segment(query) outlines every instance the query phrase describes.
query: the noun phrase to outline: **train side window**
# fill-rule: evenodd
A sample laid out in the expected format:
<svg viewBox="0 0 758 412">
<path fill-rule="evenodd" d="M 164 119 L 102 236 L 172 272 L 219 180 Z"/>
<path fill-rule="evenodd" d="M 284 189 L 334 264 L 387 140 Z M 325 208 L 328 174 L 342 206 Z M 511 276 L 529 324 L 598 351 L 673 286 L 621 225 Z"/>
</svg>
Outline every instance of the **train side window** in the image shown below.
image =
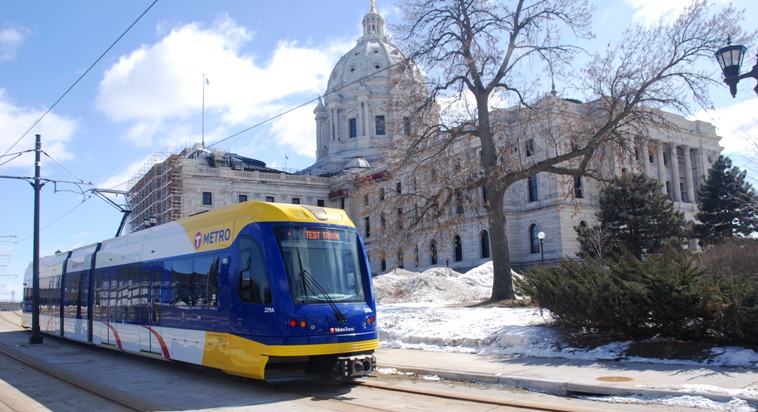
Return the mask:
<svg viewBox="0 0 758 412">
<path fill-rule="evenodd" d="M 215 306 L 217 301 L 218 287 L 219 257 L 218 255 L 195 256 L 194 263 L 194 270 L 192 282 L 192 301 L 195 306 L 201 305 L 206 306 Z"/>
<path fill-rule="evenodd" d="M 240 239 L 238 253 L 238 286 L 240 298 L 245 302 L 261 304 L 271 304 L 271 292 L 263 254 L 260 245 L 251 238 L 244 237 Z"/>
<path fill-rule="evenodd" d="M 170 305 L 191 306 L 193 302 L 192 295 L 192 277 L 194 269 L 194 262 L 192 258 L 178 259 L 171 262 L 171 283 L 170 287 L 171 291 L 170 301 Z"/>
</svg>

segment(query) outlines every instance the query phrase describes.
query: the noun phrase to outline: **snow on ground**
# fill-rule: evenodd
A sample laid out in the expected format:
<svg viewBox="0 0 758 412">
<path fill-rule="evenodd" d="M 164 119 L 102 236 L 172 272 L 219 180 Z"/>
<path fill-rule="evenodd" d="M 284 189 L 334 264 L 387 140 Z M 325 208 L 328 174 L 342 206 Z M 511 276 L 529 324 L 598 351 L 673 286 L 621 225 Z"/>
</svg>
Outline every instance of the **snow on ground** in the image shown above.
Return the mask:
<svg viewBox="0 0 758 412">
<path fill-rule="evenodd" d="M 476 353 L 491 355 L 592 360 L 614 360 L 621 359 L 637 362 L 683 364 L 702 364 L 697 361 L 628 357 L 624 354 L 632 342 L 615 342 L 592 349 L 573 347 L 562 341 L 560 334 L 549 325 L 553 321 L 549 311 L 536 308 L 470 307 L 470 304 L 486 300 L 490 295 L 493 275 L 492 264 L 489 262 L 464 274 L 460 274 L 448 268 L 433 268 L 421 273 L 398 269 L 374 278 L 374 287 L 377 298 L 380 342 L 383 347 Z M 758 367 L 758 353 L 742 347 L 715 347 L 705 363 L 712 366 Z"/>
<path fill-rule="evenodd" d="M 399 269 L 373 278 L 378 307 L 378 320 L 380 344 L 384 347 L 473 353 L 500 356 L 513 356 L 591 360 L 622 360 L 637 362 L 699 365 L 704 363 L 710 366 L 758 367 L 758 353 L 742 347 L 716 347 L 712 349 L 710 358 L 704 361 L 652 359 L 626 356 L 625 352 L 631 346 L 631 342 L 617 342 L 591 349 L 573 347 L 562 340 L 560 333 L 549 326 L 553 320 L 549 311 L 537 308 L 471 307 L 472 303 L 482 302 L 490 297 L 493 273 L 491 262 L 460 275 L 449 268 L 435 268 L 419 273 Z M 728 411 L 755 411 L 744 400 L 735 399 L 727 403 L 718 403 L 701 397 L 683 396 L 676 398 L 650 399 L 627 397 L 606 399 L 615 402 L 651 403 Z M 717 392 L 727 395 L 738 396 L 745 394 L 730 394 L 725 388 L 712 388 Z"/>
</svg>

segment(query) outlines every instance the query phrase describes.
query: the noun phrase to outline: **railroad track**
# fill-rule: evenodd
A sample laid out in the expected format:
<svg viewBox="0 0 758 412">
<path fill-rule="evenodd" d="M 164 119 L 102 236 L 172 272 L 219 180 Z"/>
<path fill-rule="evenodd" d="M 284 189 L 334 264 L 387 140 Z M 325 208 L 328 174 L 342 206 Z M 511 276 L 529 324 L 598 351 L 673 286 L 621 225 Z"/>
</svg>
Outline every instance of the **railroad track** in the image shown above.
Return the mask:
<svg viewBox="0 0 758 412">
<path fill-rule="evenodd" d="M 9 362 L 23 365 L 24 374 L 30 369 L 33 373 L 47 376 L 40 378 L 33 378 L 33 380 L 41 379 L 46 384 L 38 386 L 45 388 L 57 388 L 63 385 L 70 385 L 65 390 L 70 392 L 72 388 L 90 395 L 84 397 L 88 399 L 87 405 L 92 405 L 92 396 L 101 400 L 97 404 L 104 410 L 130 410 L 135 411 L 154 410 L 155 405 L 148 404 L 142 400 L 118 392 L 111 388 L 86 379 L 82 379 L 81 374 L 76 374 L 56 366 L 47 364 L 12 347 L 0 342 L 0 354 L 7 359 L 3 364 L 6 368 L 13 370 Z M 20 332 L 24 330 L 20 325 L 21 313 L 14 311 L 1 311 L 0 319 L 6 326 L 5 330 L 10 329 Z M 4 399 L 2 410 L 17 411 L 29 411 L 31 406 L 27 402 L 23 402 L 19 405 L 15 405 Z"/>
<path fill-rule="evenodd" d="M 144 393 L 128 379 L 123 383 L 107 385 L 98 381 L 95 377 L 76 371 L 76 367 L 65 368 L 47 363 L 24 352 L 28 351 L 10 347 L 0 341 L 0 353 L 14 362 L 19 362 L 34 373 L 46 375 L 45 386 L 58 388 L 67 385 L 73 386 L 68 390 L 87 394 L 74 397 L 89 399 L 86 407 L 73 407 L 69 410 L 93 410 L 93 402 L 103 406 L 98 410 L 122 410 L 129 411 L 198 409 L 230 406 L 235 410 L 251 408 L 270 409 L 316 410 L 387 411 L 428 409 L 478 411 L 530 410 L 535 411 L 576 411 L 578 407 L 562 407 L 539 402 L 511 399 L 506 390 L 500 396 L 488 396 L 448 390 L 442 385 L 429 386 L 377 379 L 361 379 L 350 385 L 297 384 L 283 385 L 269 385 L 264 383 L 230 378 L 214 371 L 198 374 L 185 365 L 169 364 L 101 350 L 45 336 L 46 340 L 55 341 L 63 346 L 63 350 L 90 351 L 93 356 L 108 357 L 108 364 L 115 368 L 120 361 L 129 362 L 139 360 L 135 375 L 150 376 L 160 373 L 171 373 L 174 378 L 166 379 L 161 389 L 160 382 L 150 385 L 157 393 Z M 176 391 L 176 387 L 186 387 L 187 383 L 171 382 L 177 379 L 182 379 L 190 384 L 197 384 L 201 381 L 213 388 L 223 388 L 227 393 L 214 392 L 219 399 L 226 399 L 230 401 L 200 405 L 188 400 L 180 402 L 160 396 L 161 391 Z M 20 313 L 5 311 L 0 313 L 0 320 L 4 324 L 2 329 L 24 334 L 19 325 Z M 4 397 L 0 403 L 0 411 L 30 410 L 28 403 L 13 403 Z M 272 399 L 257 404 L 249 400 L 256 391 Z M 0 382 L 0 391 L 11 390 L 4 382 Z M 67 410 L 56 405 L 47 409 Z M 3 360 L 4 367 L 10 363 Z M 258 399 L 260 394 L 252 397 Z"/>
</svg>

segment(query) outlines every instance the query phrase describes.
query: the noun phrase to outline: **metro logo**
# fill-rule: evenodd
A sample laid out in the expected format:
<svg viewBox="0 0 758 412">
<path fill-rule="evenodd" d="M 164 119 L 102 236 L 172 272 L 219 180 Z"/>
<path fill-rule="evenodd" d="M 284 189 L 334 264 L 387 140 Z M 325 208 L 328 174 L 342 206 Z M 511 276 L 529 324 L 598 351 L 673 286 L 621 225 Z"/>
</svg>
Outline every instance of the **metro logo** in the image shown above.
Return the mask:
<svg viewBox="0 0 758 412">
<path fill-rule="evenodd" d="M 213 244 L 219 242 L 230 241 L 232 236 L 231 229 L 228 228 L 219 230 L 207 232 L 208 233 L 197 232 L 194 237 L 194 245 L 195 249 L 199 249 L 203 244 Z"/>
</svg>

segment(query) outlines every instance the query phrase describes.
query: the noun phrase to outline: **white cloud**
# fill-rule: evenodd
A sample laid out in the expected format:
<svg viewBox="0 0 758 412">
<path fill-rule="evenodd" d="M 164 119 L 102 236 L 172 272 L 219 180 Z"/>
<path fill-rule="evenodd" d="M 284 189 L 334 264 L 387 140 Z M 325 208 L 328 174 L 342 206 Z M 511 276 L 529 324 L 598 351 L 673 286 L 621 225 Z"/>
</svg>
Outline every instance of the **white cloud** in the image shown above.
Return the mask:
<svg viewBox="0 0 758 412">
<path fill-rule="evenodd" d="M 17 106 L 6 97 L 4 89 L 0 89 L 0 125 L 2 125 L 2 133 L 0 133 L 0 147 L 3 153 L 8 149 L 10 154 L 34 149 L 35 134 L 42 134 L 42 150 L 58 162 L 70 159 L 74 156 L 68 149 L 68 145 L 77 127 L 76 121 L 59 116 L 52 112 L 47 114 L 22 140 L 18 140 L 40 117 L 46 109 L 23 107 Z M 26 168 L 33 169 L 33 155 L 29 153 L 23 157 L 11 161 L 2 167 Z M 0 159 L 0 163 L 6 162 L 9 158 Z"/>
<path fill-rule="evenodd" d="M 755 117 L 755 113 L 758 113 L 758 98 L 753 98 L 735 104 L 731 106 L 717 109 L 714 111 L 695 113 L 694 118 L 714 124 L 717 128 L 717 134 L 722 137 L 720 144 L 724 147 L 724 155 L 737 154 L 745 155 L 754 150 L 758 141 L 758 118 Z"/>
<path fill-rule="evenodd" d="M 29 32 L 26 28 L 7 27 L 0 28 L 0 61 L 11 60 L 15 58 L 17 51 L 22 45 Z"/>
<path fill-rule="evenodd" d="M 96 106 L 114 121 L 132 123 L 129 131 L 124 138 L 139 146 L 153 146 L 171 147 L 200 141 L 203 101 L 205 112 L 205 139 L 207 143 L 216 141 L 313 98 L 324 91 L 334 63 L 341 54 L 350 49 L 344 42 L 318 47 L 306 47 L 293 42 L 281 42 L 269 56 L 257 56 L 246 54 L 245 47 L 253 40 L 250 32 L 227 16 L 223 16 L 207 29 L 195 23 L 182 26 L 171 31 L 155 44 L 143 46 L 122 57 L 106 71 L 100 84 Z M 296 150 L 302 150 L 301 139 L 285 139 L 285 144 L 295 145 Z M 209 83 L 203 89 L 202 74 L 207 76 Z M 315 130 L 310 137 L 315 145 Z"/>
<path fill-rule="evenodd" d="M 653 23 L 657 22 L 662 18 L 669 18 L 678 16 L 684 9 L 692 3 L 692 0 L 626 0 L 627 4 L 635 9 L 634 19 L 642 20 L 648 23 Z"/>
<path fill-rule="evenodd" d="M 274 121 L 271 127 L 271 131 L 274 135 L 273 139 L 280 146 L 286 145 L 292 148 L 294 152 L 300 155 L 315 159 L 316 143 L 316 125 L 313 111 L 316 106 L 316 103 L 299 108 L 281 117 Z"/>
</svg>

